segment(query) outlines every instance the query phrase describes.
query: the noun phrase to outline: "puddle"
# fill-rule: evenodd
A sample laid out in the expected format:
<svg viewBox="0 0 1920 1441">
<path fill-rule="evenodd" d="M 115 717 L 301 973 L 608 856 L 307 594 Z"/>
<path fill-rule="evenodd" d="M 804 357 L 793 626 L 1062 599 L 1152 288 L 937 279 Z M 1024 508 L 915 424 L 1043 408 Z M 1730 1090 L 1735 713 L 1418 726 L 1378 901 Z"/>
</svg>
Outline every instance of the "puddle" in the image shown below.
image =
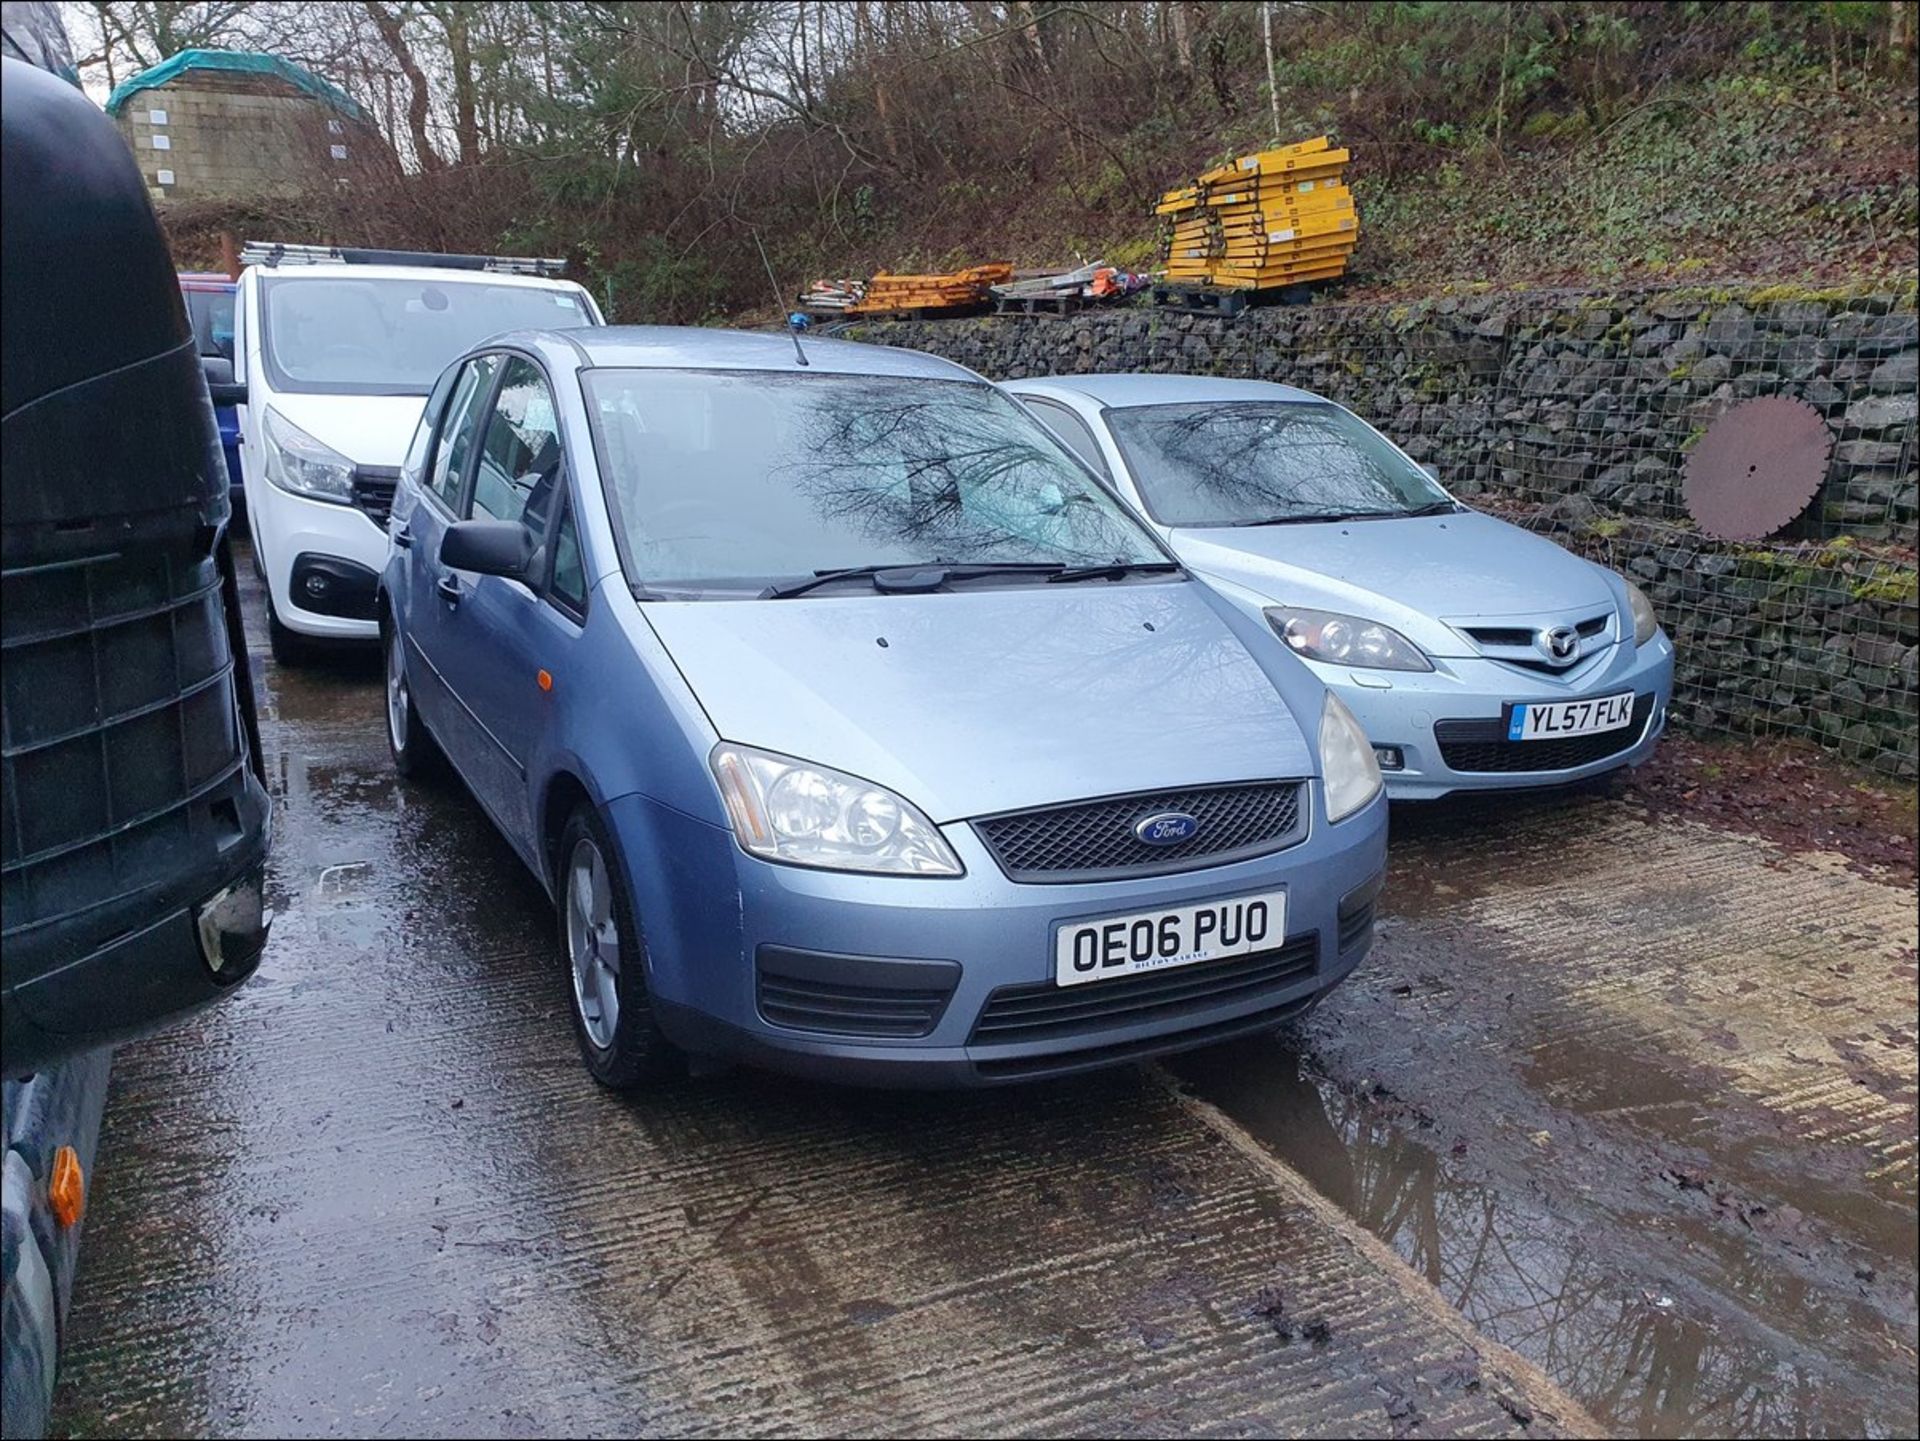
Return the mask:
<svg viewBox="0 0 1920 1441">
<path fill-rule="evenodd" d="M 1749 1219 L 1747 1224 L 1773 1228 L 1798 1226 L 1798 1218 L 1817 1217 L 1843 1238 L 1878 1256 L 1897 1260 L 1910 1270 L 1920 1263 L 1920 1233 L 1915 1230 L 1910 1185 L 1903 1170 L 1875 1171 L 1863 1168 L 1859 1152 L 1844 1145 L 1809 1146 L 1791 1136 L 1746 1135 L 1727 1123 L 1722 1102 L 1726 1082 L 1698 1064 L 1657 1065 L 1567 1035 L 1529 1054 L 1520 1071 L 1528 1088 L 1561 1110 L 1608 1119 L 1663 1140 L 1698 1148 L 1711 1158 L 1711 1175 L 1698 1181 L 1767 1197 L 1775 1204 Z"/>
<path fill-rule="evenodd" d="M 1168 1066 L 1199 1096 L 1218 1106 L 1320 1191 L 1388 1243 L 1483 1333 L 1534 1361 L 1612 1430 L 1641 1436 L 1744 1435 L 1911 1435 L 1917 1419 L 1911 1387 L 1890 1386 L 1853 1352 L 1887 1330 L 1862 1307 L 1737 1249 L 1685 1214 L 1614 1218 L 1576 1197 L 1549 1197 L 1537 1186 L 1492 1185 L 1451 1153 L 1452 1133 L 1404 1126 L 1375 1105 L 1316 1077 L 1298 1054 L 1265 1040 L 1181 1057 Z M 1664 1276 L 1638 1245 L 1638 1229 L 1721 1266 L 1722 1293 L 1693 1275 Z M 1642 1101 L 1659 1107 L 1683 1100 L 1649 1080 Z M 1911 1349 L 1895 1365 L 1911 1369 Z M 1522 1135 L 1495 1144 L 1526 1145 Z"/>
</svg>

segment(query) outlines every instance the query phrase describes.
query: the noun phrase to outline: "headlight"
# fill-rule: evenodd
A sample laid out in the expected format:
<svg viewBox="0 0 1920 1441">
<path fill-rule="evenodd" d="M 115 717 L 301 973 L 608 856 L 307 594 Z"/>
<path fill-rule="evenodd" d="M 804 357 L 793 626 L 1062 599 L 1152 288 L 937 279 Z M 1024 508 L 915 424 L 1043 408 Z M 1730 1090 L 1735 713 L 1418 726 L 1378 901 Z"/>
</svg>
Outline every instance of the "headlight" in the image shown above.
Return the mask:
<svg viewBox="0 0 1920 1441">
<path fill-rule="evenodd" d="M 1622 577 L 1626 586 L 1636 645 L 1645 645 L 1658 631 L 1658 621 L 1650 601 L 1638 586 Z"/>
<path fill-rule="evenodd" d="M 1355 667 L 1413 671 L 1433 671 L 1432 663 L 1410 640 L 1391 628 L 1359 617 L 1295 607 L 1278 606 L 1265 609 L 1264 615 L 1275 632 L 1293 651 L 1309 659 Z"/>
<path fill-rule="evenodd" d="M 711 752 L 710 763 L 738 841 L 745 851 L 761 858 L 812 867 L 874 873 L 944 876 L 963 876 L 964 868 L 935 826 L 909 802 L 887 790 L 846 774 L 747 747 L 721 743 Z"/>
<path fill-rule="evenodd" d="M 1373 749 L 1361 725 L 1336 694 L 1327 692 L 1320 729 L 1321 762 L 1329 822 L 1338 821 L 1366 806 L 1382 790 L 1383 780 Z"/>
<path fill-rule="evenodd" d="M 264 474 L 278 488 L 313 499 L 342 504 L 351 504 L 354 463 L 312 437 L 268 407 L 264 416 Z"/>
</svg>

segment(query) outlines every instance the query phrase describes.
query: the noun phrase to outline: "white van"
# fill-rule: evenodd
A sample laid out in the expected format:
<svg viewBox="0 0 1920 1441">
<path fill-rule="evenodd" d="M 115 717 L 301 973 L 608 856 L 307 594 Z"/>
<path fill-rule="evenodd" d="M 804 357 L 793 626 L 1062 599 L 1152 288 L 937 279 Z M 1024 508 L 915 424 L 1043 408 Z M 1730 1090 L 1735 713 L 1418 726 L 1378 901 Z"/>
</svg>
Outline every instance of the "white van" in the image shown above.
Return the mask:
<svg viewBox="0 0 1920 1441">
<path fill-rule="evenodd" d="M 266 583 L 272 652 L 281 663 L 297 663 L 312 640 L 377 640 L 375 593 L 388 550 L 387 517 L 399 470 L 430 390 L 451 360 L 493 334 L 524 329 L 561 329 L 605 324 L 588 291 L 558 276 L 560 261 L 251 244 L 242 252 L 231 385 L 210 374 L 215 401 L 239 405 L 241 463 L 256 564 Z"/>
</svg>

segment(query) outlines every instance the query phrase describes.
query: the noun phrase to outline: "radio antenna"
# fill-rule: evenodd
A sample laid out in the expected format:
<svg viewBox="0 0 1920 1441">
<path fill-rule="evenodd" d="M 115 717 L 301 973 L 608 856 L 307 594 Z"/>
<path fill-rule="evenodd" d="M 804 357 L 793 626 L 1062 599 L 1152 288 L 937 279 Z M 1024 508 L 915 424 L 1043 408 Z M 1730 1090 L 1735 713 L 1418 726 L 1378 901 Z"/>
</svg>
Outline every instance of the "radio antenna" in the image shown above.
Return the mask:
<svg viewBox="0 0 1920 1441">
<path fill-rule="evenodd" d="M 753 236 L 769 281 L 795 349 L 797 363 L 804 367 L 809 364 L 801 345 L 798 331 L 787 317 L 786 304 L 757 229 Z"/>
</svg>

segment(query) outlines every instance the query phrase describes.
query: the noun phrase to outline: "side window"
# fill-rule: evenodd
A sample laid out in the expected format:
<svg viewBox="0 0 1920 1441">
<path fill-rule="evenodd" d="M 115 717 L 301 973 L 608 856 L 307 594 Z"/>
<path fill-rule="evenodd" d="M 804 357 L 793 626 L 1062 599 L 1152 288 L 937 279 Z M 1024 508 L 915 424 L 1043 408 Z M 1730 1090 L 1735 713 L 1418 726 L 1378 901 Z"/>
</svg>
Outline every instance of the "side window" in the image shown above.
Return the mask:
<svg viewBox="0 0 1920 1441">
<path fill-rule="evenodd" d="M 424 472 L 436 425 L 444 411 L 459 373 L 450 368 L 438 381 L 426 404 L 402 465 L 401 484 L 416 487 L 425 486 Z"/>
<path fill-rule="evenodd" d="M 427 481 L 427 488 L 450 510 L 458 512 L 461 486 L 485 401 L 501 357 L 489 355 L 475 358 L 463 367 L 449 405 Z"/>
<path fill-rule="evenodd" d="M 552 538 L 553 562 L 548 588 L 550 597 L 564 609 L 578 615 L 584 614 L 586 603 L 586 576 L 572 506 L 567 504 L 562 512 Z"/>
<path fill-rule="evenodd" d="M 562 452 L 551 392 L 539 367 L 524 358 L 509 356 L 480 451 L 473 488 L 472 515 L 525 523 L 537 534 L 543 534 L 562 473 Z"/>
<path fill-rule="evenodd" d="M 234 357 L 236 293 L 229 291 L 209 295 L 209 337 L 217 353 L 230 361 Z"/>
<path fill-rule="evenodd" d="M 1103 455 L 1090 429 L 1080 417 L 1064 406 L 1034 397 L 1021 396 L 1022 400 L 1053 434 L 1103 478 L 1111 478 Z"/>
<path fill-rule="evenodd" d="M 222 292 L 196 290 L 186 292 L 187 310 L 195 335 L 198 352 L 203 357 L 222 357 L 231 361 L 234 357 L 234 342 L 235 296 L 230 292 Z"/>
</svg>

